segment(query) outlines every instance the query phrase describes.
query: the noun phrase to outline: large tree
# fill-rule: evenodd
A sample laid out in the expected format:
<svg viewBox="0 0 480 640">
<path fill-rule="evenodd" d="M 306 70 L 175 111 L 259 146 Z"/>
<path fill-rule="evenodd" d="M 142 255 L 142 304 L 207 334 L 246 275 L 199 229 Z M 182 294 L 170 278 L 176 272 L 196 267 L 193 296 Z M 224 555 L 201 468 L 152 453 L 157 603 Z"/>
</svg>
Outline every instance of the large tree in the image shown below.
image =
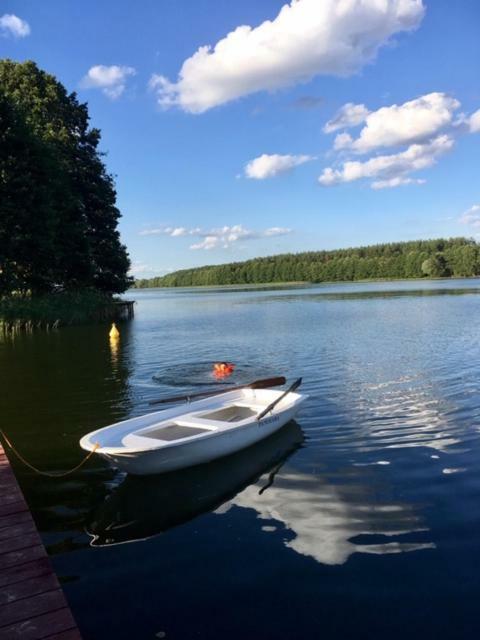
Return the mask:
<svg viewBox="0 0 480 640">
<path fill-rule="evenodd" d="M 132 283 L 127 274 L 130 265 L 126 249 L 121 243 L 117 227 L 120 213 L 116 205 L 116 195 L 112 176 L 108 173 L 99 151 L 100 131 L 90 127 L 87 105 L 79 103 L 75 93 L 69 94 L 61 83 L 31 62 L 19 63 L 4 59 L 0 64 L 0 294 L 15 290 L 40 293 L 60 287 L 67 289 L 93 288 L 110 293 L 122 292 Z"/>
</svg>

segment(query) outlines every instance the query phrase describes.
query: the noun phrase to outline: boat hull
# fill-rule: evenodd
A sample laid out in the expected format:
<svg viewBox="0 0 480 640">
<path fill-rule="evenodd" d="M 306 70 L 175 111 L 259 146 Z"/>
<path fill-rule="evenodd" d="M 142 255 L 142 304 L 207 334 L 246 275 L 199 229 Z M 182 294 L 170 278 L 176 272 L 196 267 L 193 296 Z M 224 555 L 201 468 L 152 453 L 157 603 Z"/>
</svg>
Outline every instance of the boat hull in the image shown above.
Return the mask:
<svg viewBox="0 0 480 640">
<path fill-rule="evenodd" d="M 190 441 L 171 447 L 167 447 L 139 452 L 103 453 L 99 450 L 98 454 L 107 459 L 119 468 L 132 475 L 148 475 L 164 473 L 208 462 L 236 452 L 246 448 L 274 433 L 294 418 L 299 408 L 299 403 L 282 412 L 266 417 L 259 422 L 256 420 L 240 428 L 228 430 L 217 434 L 213 437 L 203 438 L 195 442 Z"/>
</svg>

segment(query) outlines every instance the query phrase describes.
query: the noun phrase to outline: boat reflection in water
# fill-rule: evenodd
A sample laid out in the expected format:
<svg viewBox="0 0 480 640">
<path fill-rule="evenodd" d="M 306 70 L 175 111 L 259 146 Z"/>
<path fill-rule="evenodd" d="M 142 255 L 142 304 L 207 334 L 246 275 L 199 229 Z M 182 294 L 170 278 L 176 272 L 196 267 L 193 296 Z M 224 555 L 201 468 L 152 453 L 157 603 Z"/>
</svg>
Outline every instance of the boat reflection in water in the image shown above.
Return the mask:
<svg viewBox="0 0 480 640">
<path fill-rule="evenodd" d="M 288 458 L 303 443 L 303 432 L 295 422 L 290 422 L 277 432 L 266 439 L 237 453 L 207 464 L 156 476 L 127 476 L 125 480 L 92 515 L 86 527 L 88 534 L 92 536 L 91 546 L 103 546 L 148 538 L 192 519 L 199 515 L 216 509 L 257 480 L 264 474 L 270 472 L 266 487 L 256 489 L 261 492 L 273 482 L 274 475 Z"/>
<path fill-rule="evenodd" d="M 382 555 L 434 549 L 436 545 L 428 539 L 429 529 L 420 511 L 407 503 L 390 500 L 383 501 L 375 495 L 369 495 L 366 479 L 362 478 L 360 469 L 358 476 L 351 475 L 350 481 L 344 482 L 338 478 L 333 482 L 329 482 L 328 477 L 288 470 L 278 476 L 275 483 L 261 496 L 258 483 L 250 485 L 223 506 L 217 513 L 224 515 L 233 507 L 254 510 L 257 514 L 262 530 L 276 538 L 283 545 L 301 555 L 309 557 L 324 565 L 342 565 L 355 553 Z"/>
</svg>

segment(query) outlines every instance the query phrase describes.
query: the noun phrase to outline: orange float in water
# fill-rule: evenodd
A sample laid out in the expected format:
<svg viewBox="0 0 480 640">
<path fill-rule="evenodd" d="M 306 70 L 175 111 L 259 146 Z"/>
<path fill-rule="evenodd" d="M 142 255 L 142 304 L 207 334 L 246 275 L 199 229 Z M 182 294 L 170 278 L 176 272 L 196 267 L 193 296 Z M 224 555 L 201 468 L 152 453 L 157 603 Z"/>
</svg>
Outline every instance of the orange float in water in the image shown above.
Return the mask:
<svg viewBox="0 0 480 640">
<path fill-rule="evenodd" d="M 235 369 L 235 365 L 233 363 L 223 362 L 218 362 L 213 365 L 213 373 L 214 377 L 218 379 L 227 377 L 231 375 Z"/>
</svg>

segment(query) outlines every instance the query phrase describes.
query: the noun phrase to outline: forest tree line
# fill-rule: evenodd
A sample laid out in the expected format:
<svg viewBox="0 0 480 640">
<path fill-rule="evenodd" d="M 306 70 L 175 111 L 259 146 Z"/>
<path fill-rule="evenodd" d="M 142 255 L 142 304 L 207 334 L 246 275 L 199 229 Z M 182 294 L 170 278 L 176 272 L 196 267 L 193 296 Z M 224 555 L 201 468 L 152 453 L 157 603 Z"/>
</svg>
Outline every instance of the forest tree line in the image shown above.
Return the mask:
<svg viewBox="0 0 480 640">
<path fill-rule="evenodd" d="M 451 238 L 391 243 L 355 248 L 286 254 L 252 259 L 242 262 L 179 270 L 161 277 L 136 280 L 135 286 L 139 288 L 245 284 L 306 281 L 311 282 L 350 281 L 372 279 L 432 278 L 441 277 L 467 277 L 480 275 L 480 245 L 472 239 L 462 238 Z"/>
</svg>

